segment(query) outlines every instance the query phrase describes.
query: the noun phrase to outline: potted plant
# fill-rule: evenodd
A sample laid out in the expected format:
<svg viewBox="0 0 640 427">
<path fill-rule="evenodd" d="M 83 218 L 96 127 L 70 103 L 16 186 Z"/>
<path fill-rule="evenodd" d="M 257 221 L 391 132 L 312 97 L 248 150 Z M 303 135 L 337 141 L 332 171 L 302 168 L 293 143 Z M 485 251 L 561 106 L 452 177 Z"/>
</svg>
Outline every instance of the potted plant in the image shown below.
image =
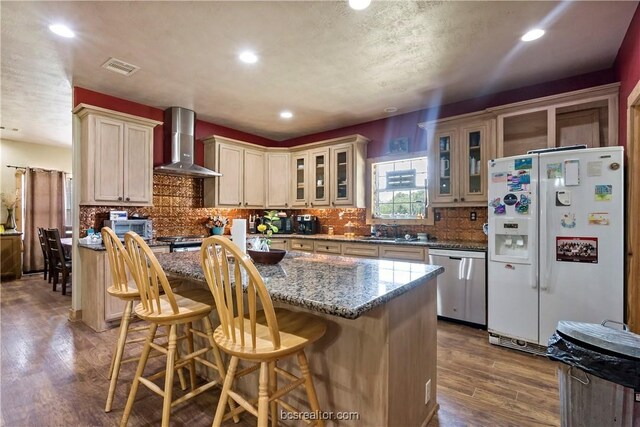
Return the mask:
<svg viewBox="0 0 640 427">
<path fill-rule="evenodd" d="M 212 235 L 223 235 L 225 227 L 228 223 L 228 219 L 222 216 L 215 215 L 217 216 L 208 216 L 208 217 L 205 223 L 205 227 L 209 228 L 209 233 Z"/>
<path fill-rule="evenodd" d="M 2 203 L 6 207 L 7 211 L 7 219 L 5 225 L 5 231 L 14 231 L 16 227 L 15 217 L 14 212 L 19 199 L 19 191 L 17 188 L 14 194 L 1 193 L 0 196 Z"/>
<path fill-rule="evenodd" d="M 265 215 L 263 217 L 262 224 L 258 225 L 257 230 L 262 233 L 262 237 L 258 239 L 258 243 L 253 245 L 254 247 L 247 251 L 250 256 L 256 263 L 271 264 L 275 264 L 281 261 L 284 257 L 286 253 L 286 250 L 270 248 L 271 244 L 271 237 L 273 234 L 278 232 L 278 227 L 272 223 L 279 218 L 276 211 L 265 211 Z"/>
</svg>

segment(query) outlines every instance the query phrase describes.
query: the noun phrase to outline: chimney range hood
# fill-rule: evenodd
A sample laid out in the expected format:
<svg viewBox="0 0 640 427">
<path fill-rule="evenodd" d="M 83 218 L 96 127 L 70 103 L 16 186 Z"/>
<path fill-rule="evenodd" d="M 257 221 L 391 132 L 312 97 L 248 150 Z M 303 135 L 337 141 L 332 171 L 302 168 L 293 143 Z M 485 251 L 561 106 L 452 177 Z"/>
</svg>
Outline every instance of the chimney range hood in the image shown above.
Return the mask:
<svg viewBox="0 0 640 427">
<path fill-rule="evenodd" d="M 170 144 L 171 150 L 171 163 L 162 165 L 154 168 L 155 172 L 164 174 L 189 176 L 196 177 L 213 177 L 222 176 L 222 174 L 195 164 L 194 163 L 195 123 L 195 112 L 181 107 L 170 107 L 164 111 L 164 144 Z"/>
</svg>

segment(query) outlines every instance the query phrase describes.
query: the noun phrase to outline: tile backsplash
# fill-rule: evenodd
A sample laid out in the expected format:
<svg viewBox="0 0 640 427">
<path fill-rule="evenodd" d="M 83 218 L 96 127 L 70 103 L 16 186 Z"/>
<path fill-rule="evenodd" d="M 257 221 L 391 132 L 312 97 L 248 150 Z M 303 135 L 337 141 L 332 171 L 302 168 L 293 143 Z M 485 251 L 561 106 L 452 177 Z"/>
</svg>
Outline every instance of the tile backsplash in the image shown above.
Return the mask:
<svg viewBox="0 0 640 427">
<path fill-rule="evenodd" d="M 104 220 L 108 218 L 110 210 L 127 210 L 130 216 L 135 213 L 148 216 L 153 219 L 155 237 L 182 235 L 205 235 L 207 230 L 204 224 L 208 216 L 222 215 L 230 219 L 237 218 L 246 218 L 250 215 L 263 215 L 263 210 L 243 209 L 209 208 L 203 207 L 203 179 L 154 174 L 153 191 L 153 207 L 84 206 L 80 206 L 80 220 L 81 236 L 85 235 L 88 228 L 100 229 Z M 487 209 L 479 207 L 473 208 L 439 208 L 435 210 L 441 219 L 432 226 L 398 226 L 398 235 L 410 234 L 414 235 L 419 232 L 424 232 L 440 240 L 457 240 L 475 242 L 486 242 L 486 237 L 482 231 L 482 224 L 487 221 Z M 358 235 L 370 235 L 370 227 L 366 223 L 366 209 L 349 208 L 339 209 L 327 209 L 286 210 L 288 215 L 309 214 L 317 216 L 320 226 L 319 233 L 327 233 L 329 226 L 334 226 L 334 234 L 344 234 L 345 224 L 350 221 L 356 224 L 353 231 Z M 477 221 L 469 220 L 471 212 L 477 212 Z M 384 233 L 386 228 L 382 226 L 378 228 Z M 389 228 L 388 233 L 392 236 L 393 230 Z"/>
</svg>

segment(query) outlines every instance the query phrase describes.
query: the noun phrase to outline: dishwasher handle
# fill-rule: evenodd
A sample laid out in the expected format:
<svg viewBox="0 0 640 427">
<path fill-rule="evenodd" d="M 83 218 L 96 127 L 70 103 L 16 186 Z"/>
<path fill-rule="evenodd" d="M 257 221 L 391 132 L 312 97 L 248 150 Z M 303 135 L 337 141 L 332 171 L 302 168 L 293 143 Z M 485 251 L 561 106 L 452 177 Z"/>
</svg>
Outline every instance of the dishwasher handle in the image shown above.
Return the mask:
<svg viewBox="0 0 640 427">
<path fill-rule="evenodd" d="M 456 260 L 462 260 L 462 258 L 460 257 L 455 257 L 449 256 L 449 259 Z"/>
</svg>

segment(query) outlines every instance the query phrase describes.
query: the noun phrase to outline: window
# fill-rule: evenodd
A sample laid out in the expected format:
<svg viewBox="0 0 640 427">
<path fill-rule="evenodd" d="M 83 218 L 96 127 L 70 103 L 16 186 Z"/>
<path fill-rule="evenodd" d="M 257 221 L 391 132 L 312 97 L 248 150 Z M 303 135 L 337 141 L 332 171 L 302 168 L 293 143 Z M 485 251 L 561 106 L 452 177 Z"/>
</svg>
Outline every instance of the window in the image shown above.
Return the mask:
<svg viewBox="0 0 640 427">
<path fill-rule="evenodd" d="M 424 219 L 427 214 L 426 209 L 428 205 L 427 180 L 427 157 L 417 157 L 413 158 L 375 162 L 371 163 L 372 204 L 371 215 L 372 219 Z"/>
</svg>

